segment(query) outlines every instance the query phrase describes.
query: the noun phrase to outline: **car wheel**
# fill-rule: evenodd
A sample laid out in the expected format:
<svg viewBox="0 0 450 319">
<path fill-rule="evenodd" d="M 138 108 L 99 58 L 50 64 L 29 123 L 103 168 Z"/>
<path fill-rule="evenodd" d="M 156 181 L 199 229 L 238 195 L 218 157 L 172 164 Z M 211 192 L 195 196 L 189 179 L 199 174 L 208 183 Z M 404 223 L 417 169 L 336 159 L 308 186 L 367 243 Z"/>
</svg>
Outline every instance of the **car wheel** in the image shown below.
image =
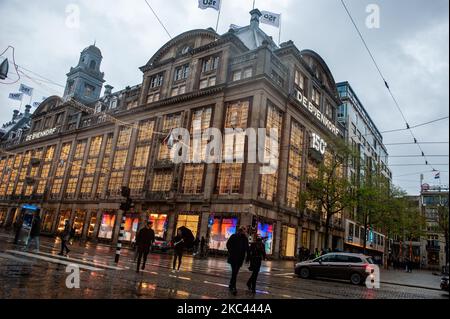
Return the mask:
<svg viewBox="0 0 450 319">
<path fill-rule="evenodd" d="M 350 280 L 353 285 L 360 285 L 362 281 L 362 278 L 360 274 L 358 273 L 354 273 L 350 276 Z"/>
<path fill-rule="evenodd" d="M 299 272 L 299 276 L 303 279 L 306 279 L 310 278 L 310 272 L 309 268 L 304 267 L 302 268 L 301 268 Z"/>
</svg>

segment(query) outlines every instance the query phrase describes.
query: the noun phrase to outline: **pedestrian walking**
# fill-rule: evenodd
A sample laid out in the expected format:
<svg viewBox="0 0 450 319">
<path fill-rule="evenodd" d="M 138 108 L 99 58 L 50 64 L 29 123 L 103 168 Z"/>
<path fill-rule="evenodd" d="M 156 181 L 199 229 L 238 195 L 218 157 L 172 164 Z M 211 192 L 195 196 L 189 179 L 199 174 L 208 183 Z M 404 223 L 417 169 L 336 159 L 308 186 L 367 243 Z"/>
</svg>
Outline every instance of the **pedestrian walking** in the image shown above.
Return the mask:
<svg viewBox="0 0 450 319">
<path fill-rule="evenodd" d="M 238 273 L 243 264 L 245 260 L 246 255 L 248 252 L 249 246 L 248 239 L 246 233 L 246 229 L 242 226 L 235 235 L 234 233 L 228 240 L 226 245 L 228 250 L 228 263 L 231 265 L 232 273 L 229 285 L 229 289 L 235 296 L 237 293 L 236 284 Z"/>
<path fill-rule="evenodd" d="M 183 253 L 185 246 L 184 240 L 182 235 L 181 230 L 178 230 L 177 233 L 172 242 L 173 242 L 174 252 L 172 268 L 172 272 L 179 272 L 181 266 Z M 176 264 L 178 260 L 178 265 L 176 268 Z"/>
<path fill-rule="evenodd" d="M 142 265 L 141 269 L 144 270 L 149 252 L 152 245 L 155 239 L 155 234 L 152 228 L 153 222 L 149 221 L 146 226 L 139 231 L 136 237 L 136 242 L 138 255 L 136 272 L 139 273 L 140 266 L 142 261 Z"/>
<path fill-rule="evenodd" d="M 204 257 L 205 255 L 205 251 L 206 241 L 204 237 L 203 235 L 200 241 L 200 253 L 201 257 Z"/>
<path fill-rule="evenodd" d="M 199 253 L 198 251 L 200 244 L 200 240 L 198 236 L 197 236 L 193 243 L 193 254 L 194 256 L 198 254 Z"/>
<path fill-rule="evenodd" d="M 39 252 L 40 241 L 39 240 L 40 235 L 41 231 L 41 224 L 40 211 L 39 209 L 34 212 L 34 214 L 32 224 L 27 245 L 27 251 L 30 247 L 32 242 L 36 243 L 35 244 L 36 251 Z"/>
<path fill-rule="evenodd" d="M 15 233 L 14 242 L 14 244 L 18 244 L 19 238 L 20 236 L 23 223 L 23 215 L 21 212 L 17 218 L 13 225 Z"/>
<path fill-rule="evenodd" d="M 61 250 L 59 254 L 61 256 L 68 255 L 70 251 L 70 250 L 67 245 L 68 241 L 69 243 L 71 230 L 69 223 L 69 219 L 65 221 L 64 229 L 61 234 L 60 236 L 61 240 Z M 67 253 L 65 254 L 64 255 L 64 250 Z"/>
<path fill-rule="evenodd" d="M 249 270 L 253 272 L 247 283 L 247 286 L 252 293 L 256 293 L 256 284 L 259 272 L 261 267 L 262 261 L 266 259 L 265 247 L 261 237 L 257 237 L 256 241 L 251 244 L 247 256 L 247 260 L 250 264 Z"/>
</svg>

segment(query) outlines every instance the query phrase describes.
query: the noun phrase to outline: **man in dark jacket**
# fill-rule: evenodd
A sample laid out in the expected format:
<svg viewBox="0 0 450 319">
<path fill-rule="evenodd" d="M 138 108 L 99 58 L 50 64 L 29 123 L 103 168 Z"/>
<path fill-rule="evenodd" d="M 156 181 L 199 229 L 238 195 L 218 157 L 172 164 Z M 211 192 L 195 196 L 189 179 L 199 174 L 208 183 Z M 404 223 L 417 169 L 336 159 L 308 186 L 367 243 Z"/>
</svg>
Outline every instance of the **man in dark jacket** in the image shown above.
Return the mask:
<svg viewBox="0 0 450 319">
<path fill-rule="evenodd" d="M 39 238 L 41 231 L 41 224 L 40 211 L 39 209 L 34 212 L 34 214 L 32 224 L 27 245 L 27 249 L 29 249 L 31 245 L 31 242 L 35 241 L 34 242 L 36 247 L 36 251 L 39 252 L 39 247 L 40 245 Z"/>
<path fill-rule="evenodd" d="M 142 268 L 140 269 L 144 270 L 148 255 L 150 251 L 151 246 L 155 239 L 155 234 L 152 228 L 153 222 L 149 221 L 145 227 L 138 232 L 136 239 L 136 243 L 138 255 L 137 264 L 137 268 L 136 272 L 139 273 L 139 269 L 142 257 L 143 259 Z"/>
<path fill-rule="evenodd" d="M 238 273 L 243 264 L 245 260 L 246 255 L 248 252 L 249 246 L 248 239 L 246 233 L 246 229 L 243 227 L 241 227 L 236 234 L 232 235 L 227 242 L 228 255 L 228 262 L 231 266 L 232 270 L 232 275 L 230 281 L 229 288 L 233 295 L 237 294 L 236 284 L 237 278 Z"/>
</svg>

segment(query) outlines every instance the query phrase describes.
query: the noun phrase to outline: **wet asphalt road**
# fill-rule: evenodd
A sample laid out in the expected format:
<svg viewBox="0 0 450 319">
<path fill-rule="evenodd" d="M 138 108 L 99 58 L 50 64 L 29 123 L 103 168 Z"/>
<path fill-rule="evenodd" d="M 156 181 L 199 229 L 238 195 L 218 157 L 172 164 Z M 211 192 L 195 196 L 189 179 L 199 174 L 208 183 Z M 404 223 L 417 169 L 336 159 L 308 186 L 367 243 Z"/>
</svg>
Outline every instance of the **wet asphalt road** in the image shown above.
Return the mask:
<svg viewBox="0 0 450 319">
<path fill-rule="evenodd" d="M 123 249 L 119 265 L 114 263 L 115 250 L 107 246 L 90 244 L 82 245 L 75 243 L 68 258 L 57 256 L 59 249 L 59 241 L 52 238 L 41 238 L 41 246 L 40 253 L 23 251 L 21 246 L 14 245 L 10 234 L 2 232 L 0 236 L 0 298 L 40 298 L 49 299 L 94 298 L 107 299 L 124 298 L 128 299 L 143 298 L 208 299 L 391 299 L 447 299 L 449 295 L 437 290 L 407 287 L 398 285 L 382 284 L 380 289 L 369 289 L 365 287 L 353 286 L 346 282 L 323 280 L 302 280 L 293 275 L 293 262 L 264 262 L 258 282 L 257 295 L 247 292 L 245 284 L 250 274 L 245 264 L 240 273 L 238 279 L 238 296 L 233 296 L 227 290 L 230 270 L 224 258 L 197 259 L 190 256 L 184 257 L 181 272 L 173 274 L 170 270 L 172 254 L 150 254 L 145 271 L 136 274 L 133 259 L 133 252 Z M 67 265 L 77 265 L 80 270 L 80 288 L 67 289 L 66 280 L 71 273 L 66 271 Z"/>
</svg>

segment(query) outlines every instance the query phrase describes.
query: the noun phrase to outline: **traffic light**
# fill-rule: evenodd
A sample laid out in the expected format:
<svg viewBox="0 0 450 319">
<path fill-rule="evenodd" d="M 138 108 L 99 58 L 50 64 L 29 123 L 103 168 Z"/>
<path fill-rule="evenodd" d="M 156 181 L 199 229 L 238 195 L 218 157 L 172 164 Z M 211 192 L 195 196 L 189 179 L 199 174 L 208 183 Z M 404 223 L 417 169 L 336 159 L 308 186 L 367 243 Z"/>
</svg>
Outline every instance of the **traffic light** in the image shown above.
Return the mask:
<svg viewBox="0 0 450 319">
<path fill-rule="evenodd" d="M 130 197 L 130 188 L 125 186 L 122 186 L 121 191 L 121 195 L 126 198 Z"/>
<path fill-rule="evenodd" d="M 252 228 L 255 229 L 256 229 L 257 225 L 257 216 L 253 215 L 255 216 L 252 216 Z"/>
<path fill-rule="evenodd" d="M 121 203 L 120 208 L 122 210 L 125 212 L 129 211 L 132 208 L 134 208 L 134 205 L 131 198 L 127 198 L 126 201 Z"/>
</svg>

